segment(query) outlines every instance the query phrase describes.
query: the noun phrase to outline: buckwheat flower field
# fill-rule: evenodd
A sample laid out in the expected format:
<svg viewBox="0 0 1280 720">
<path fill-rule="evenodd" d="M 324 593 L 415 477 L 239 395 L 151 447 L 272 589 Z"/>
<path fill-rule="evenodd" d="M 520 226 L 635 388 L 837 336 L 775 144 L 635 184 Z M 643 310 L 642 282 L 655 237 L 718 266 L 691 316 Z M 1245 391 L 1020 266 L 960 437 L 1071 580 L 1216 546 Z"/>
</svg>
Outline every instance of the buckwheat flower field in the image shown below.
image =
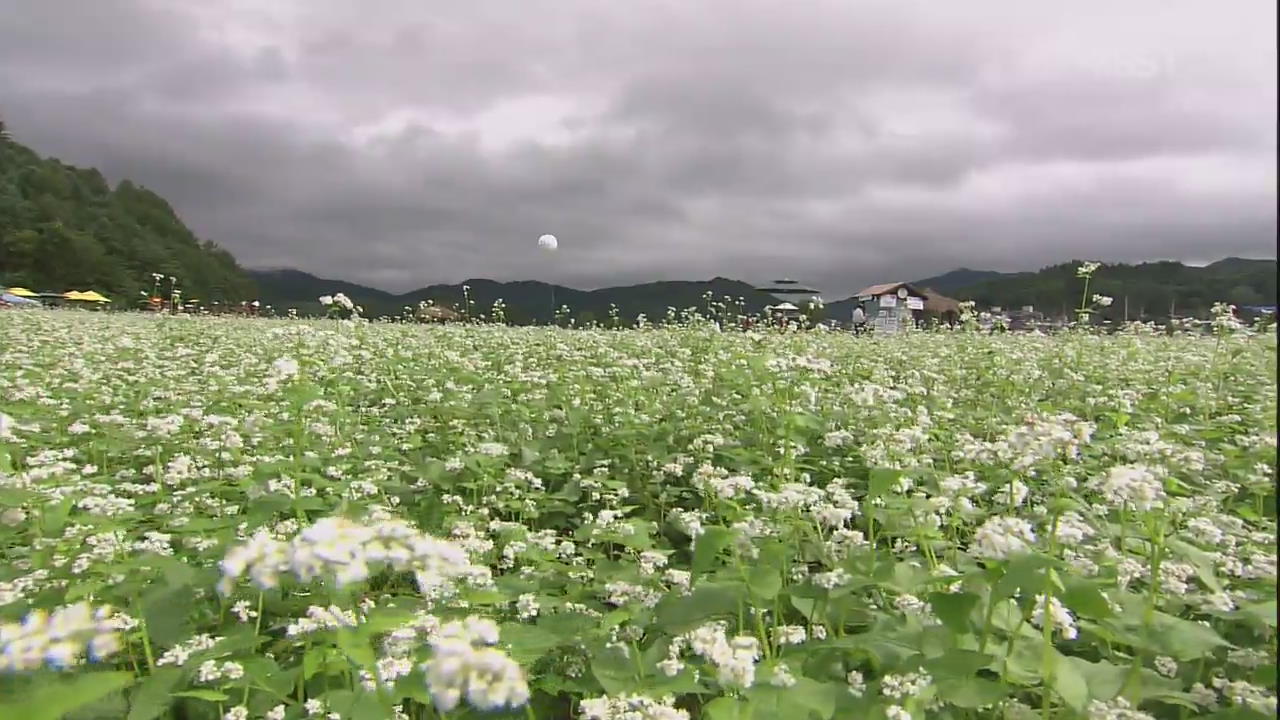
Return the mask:
<svg viewBox="0 0 1280 720">
<path fill-rule="evenodd" d="M 580 718 L 585 720 L 915 718 L 1272 718 L 1276 710 L 1276 336 L 1223 320 L 1205 335 L 1140 328 L 1109 335 L 1073 331 L 1051 336 L 928 331 L 881 339 L 820 332 L 720 332 L 706 325 L 621 331 L 204 318 L 44 310 L 0 313 L 0 719 Z"/>
</svg>

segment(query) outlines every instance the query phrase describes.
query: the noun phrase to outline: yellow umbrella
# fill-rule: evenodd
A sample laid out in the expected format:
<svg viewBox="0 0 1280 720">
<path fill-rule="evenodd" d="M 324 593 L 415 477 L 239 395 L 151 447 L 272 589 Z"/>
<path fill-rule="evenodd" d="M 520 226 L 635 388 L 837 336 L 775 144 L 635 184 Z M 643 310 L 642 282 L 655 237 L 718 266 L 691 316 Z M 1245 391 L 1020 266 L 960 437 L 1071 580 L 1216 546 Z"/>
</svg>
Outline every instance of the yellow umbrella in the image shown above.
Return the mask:
<svg viewBox="0 0 1280 720">
<path fill-rule="evenodd" d="M 65 299 L 77 301 L 99 303 L 110 302 L 112 301 L 93 290 L 88 291 L 71 291 L 67 292 L 62 295 Z"/>
<path fill-rule="evenodd" d="M 7 290 L 8 294 L 10 294 L 21 297 L 37 297 L 38 294 L 26 288 L 20 287 L 12 287 Z"/>
<path fill-rule="evenodd" d="M 79 299 L 90 302 L 105 303 L 113 302 L 110 299 L 93 290 L 78 293 Z"/>
</svg>

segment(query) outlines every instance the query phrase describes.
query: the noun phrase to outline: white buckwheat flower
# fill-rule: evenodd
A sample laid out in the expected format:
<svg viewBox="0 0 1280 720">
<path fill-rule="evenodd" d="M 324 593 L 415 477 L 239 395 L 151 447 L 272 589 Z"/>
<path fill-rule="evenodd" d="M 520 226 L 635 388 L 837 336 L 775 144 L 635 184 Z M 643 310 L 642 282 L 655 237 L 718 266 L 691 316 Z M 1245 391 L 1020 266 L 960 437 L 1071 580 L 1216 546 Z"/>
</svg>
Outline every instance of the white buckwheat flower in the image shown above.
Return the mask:
<svg viewBox="0 0 1280 720">
<path fill-rule="evenodd" d="M 434 657 L 423 665 L 429 692 L 439 710 L 450 712 L 465 698 L 470 705 L 485 711 L 520 707 L 528 701 L 530 694 L 522 669 L 502 651 L 492 647 L 498 640 L 498 627 L 491 621 L 475 617 L 469 617 L 463 621 L 444 624 L 430 641 Z"/>
<path fill-rule="evenodd" d="M 1020 518 L 1006 516 L 989 518 L 974 534 L 975 554 L 982 557 L 994 559 L 1005 559 L 1013 555 L 1026 552 L 1036 540 L 1032 527 L 1027 521 Z"/>
</svg>

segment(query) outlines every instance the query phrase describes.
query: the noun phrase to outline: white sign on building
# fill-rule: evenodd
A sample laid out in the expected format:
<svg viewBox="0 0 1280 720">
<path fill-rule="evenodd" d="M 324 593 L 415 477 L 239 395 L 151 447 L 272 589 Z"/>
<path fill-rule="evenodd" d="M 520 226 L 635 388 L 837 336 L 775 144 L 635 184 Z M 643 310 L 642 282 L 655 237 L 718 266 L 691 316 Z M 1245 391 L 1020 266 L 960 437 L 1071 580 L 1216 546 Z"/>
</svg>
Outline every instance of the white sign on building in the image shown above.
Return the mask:
<svg viewBox="0 0 1280 720">
<path fill-rule="evenodd" d="M 874 327 L 876 332 L 884 334 L 895 333 L 899 330 L 899 323 L 897 315 L 886 315 L 877 318 L 874 322 Z"/>
</svg>

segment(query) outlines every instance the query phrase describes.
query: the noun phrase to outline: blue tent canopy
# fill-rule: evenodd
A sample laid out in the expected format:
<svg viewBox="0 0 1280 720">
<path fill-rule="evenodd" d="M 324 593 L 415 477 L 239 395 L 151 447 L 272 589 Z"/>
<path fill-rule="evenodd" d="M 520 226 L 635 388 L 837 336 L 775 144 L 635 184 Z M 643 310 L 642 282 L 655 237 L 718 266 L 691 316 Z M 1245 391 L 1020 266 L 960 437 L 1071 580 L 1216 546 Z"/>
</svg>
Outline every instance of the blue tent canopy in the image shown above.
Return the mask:
<svg viewBox="0 0 1280 720">
<path fill-rule="evenodd" d="M 0 300 L 15 305 L 39 305 L 37 301 L 31 299 L 10 294 L 6 293 L 0 295 Z"/>
</svg>

